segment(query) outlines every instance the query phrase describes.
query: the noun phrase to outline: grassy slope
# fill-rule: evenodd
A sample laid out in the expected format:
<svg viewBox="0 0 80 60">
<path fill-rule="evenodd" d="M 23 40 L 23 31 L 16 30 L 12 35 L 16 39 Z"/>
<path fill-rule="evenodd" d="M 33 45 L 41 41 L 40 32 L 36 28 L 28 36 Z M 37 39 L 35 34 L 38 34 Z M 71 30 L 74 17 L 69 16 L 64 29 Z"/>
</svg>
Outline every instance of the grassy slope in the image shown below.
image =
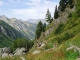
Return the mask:
<svg viewBox="0 0 80 60">
<path fill-rule="evenodd" d="M 52 48 L 54 43 L 57 42 L 58 43 L 58 47 L 54 48 L 57 50 L 53 50 L 46 52 L 42 51 L 41 53 L 36 55 L 32 55 L 32 52 L 29 52 L 26 57 L 27 57 L 27 60 L 76 60 L 77 56 L 78 58 L 79 53 L 77 51 L 75 52 L 72 51 L 74 50 L 66 51 L 66 48 L 68 48 L 70 43 L 71 44 L 78 46 L 79 48 L 80 46 L 79 47 L 80 43 L 80 0 L 77 0 L 76 6 L 76 10 L 73 14 L 72 12 L 72 16 L 68 18 L 68 20 L 67 24 L 63 25 L 61 30 L 58 30 L 58 34 L 57 32 L 56 35 L 54 30 L 53 33 L 52 33 L 45 38 L 43 39 L 46 39 L 48 43 L 46 44 L 45 49 L 47 49 Z M 49 25 L 49 27 L 51 26 L 53 25 Z M 60 26 L 56 27 L 59 28 L 59 27 Z"/>
</svg>

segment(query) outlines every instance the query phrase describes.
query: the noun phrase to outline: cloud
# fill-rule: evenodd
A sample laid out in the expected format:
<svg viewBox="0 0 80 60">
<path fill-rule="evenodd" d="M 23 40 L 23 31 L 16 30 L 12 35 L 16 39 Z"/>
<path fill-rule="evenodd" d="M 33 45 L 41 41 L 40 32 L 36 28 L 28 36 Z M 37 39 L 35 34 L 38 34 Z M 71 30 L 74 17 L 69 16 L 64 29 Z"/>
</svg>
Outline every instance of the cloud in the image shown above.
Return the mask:
<svg viewBox="0 0 80 60">
<path fill-rule="evenodd" d="M 14 3 L 16 2 L 13 0 L 8 0 L 9 2 Z"/>
<path fill-rule="evenodd" d="M 30 0 L 26 2 L 26 6 L 30 7 L 29 8 L 21 9 L 14 9 L 12 10 L 12 14 L 17 15 L 25 16 L 24 17 L 25 21 L 27 19 L 45 19 L 46 12 L 49 7 L 49 9 L 53 17 L 54 13 L 54 10 L 56 5 L 58 5 L 58 2 L 54 2 L 50 0 Z"/>
<path fill-rule="evenodd" d="M 4 5 L 4 2 L 0 0 L 0 6 Z"/>
<path fill-rule="evenodd" d="M 24 0 L 8 0 L 9 2 L 14 4 L 23 3 Z"/>
</svg>

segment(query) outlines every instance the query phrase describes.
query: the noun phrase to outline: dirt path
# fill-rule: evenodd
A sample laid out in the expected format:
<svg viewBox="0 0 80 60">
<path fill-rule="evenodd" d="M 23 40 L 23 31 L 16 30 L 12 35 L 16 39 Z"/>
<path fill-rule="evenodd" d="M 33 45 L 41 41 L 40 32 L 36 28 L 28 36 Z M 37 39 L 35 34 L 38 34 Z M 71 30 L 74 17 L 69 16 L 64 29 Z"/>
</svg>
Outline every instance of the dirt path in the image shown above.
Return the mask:
<svg viewBox="0 0 80 60">
<path fill-rule="evenodd" d="M 27 60 L 25 58 L 21 57 L 19 57 L 23 60 Z"/>
</svg>

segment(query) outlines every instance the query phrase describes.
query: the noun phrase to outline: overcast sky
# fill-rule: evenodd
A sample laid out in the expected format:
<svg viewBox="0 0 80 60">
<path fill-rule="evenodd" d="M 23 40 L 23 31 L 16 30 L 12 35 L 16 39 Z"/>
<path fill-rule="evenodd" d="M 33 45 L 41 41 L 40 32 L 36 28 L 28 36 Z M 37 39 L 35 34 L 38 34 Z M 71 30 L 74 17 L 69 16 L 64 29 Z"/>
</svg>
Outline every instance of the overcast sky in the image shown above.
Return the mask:
<svg viewBox="0 0 80 60">
<path fill-rule="evenodd" d="M 60 0 L 0 0 L 0 15 L 4 15 L 10 18 L 13 18 L 14 17 L 18 19 L 28 20 L 29 19 L 45 19 L 45 15 L 48 8 L 49 8 L 50 11 L 53 17 L 55 6 L 58 5 Z"/>
</svg>

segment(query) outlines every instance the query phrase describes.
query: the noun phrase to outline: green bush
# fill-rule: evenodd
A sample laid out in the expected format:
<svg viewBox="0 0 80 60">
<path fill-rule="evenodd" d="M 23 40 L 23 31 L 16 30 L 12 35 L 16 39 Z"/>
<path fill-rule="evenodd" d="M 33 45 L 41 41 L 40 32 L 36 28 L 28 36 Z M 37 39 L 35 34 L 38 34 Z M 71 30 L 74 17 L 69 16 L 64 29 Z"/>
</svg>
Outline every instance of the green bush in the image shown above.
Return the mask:
<svg viewBox="0 0 80 60">
<path fill-rule="evenodd" d="M 12 48 L 14 50 L 17 48 L 22 48 L 23 47 L 28 49 L 29 50 L 33 45 L 33 41 L 29 41 L 25 38 L 18 38 L 17 40 L 13 41 Z"/>
</svg>

